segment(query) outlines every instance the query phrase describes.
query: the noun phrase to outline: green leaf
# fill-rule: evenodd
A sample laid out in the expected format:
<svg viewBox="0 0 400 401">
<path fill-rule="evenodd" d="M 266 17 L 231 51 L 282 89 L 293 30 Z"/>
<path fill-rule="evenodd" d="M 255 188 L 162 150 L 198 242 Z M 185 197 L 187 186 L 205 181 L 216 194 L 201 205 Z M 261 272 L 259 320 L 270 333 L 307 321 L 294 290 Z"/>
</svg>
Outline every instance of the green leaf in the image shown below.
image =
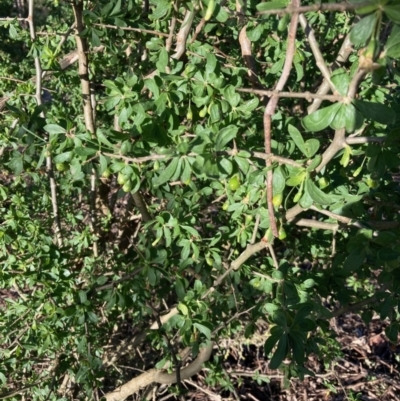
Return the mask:
<svg viewBox="0 0 400 401">
<path fill-rule="evenodd" d="M 306 171 L 310 172 L 312 171 L 319 166 L 320 162 L 321 164 L 322 157 L 321 155 L 317 155 L 311 162 L 307 167 Z"/>
<path fill-rule="evenodd" d="M 385 333 L 386 335 L 393 344 L 397 344 L 398 342 L 399 324 L 398 322 L 392 322 L 387 328 L 386 326 Z"/>
<path fill-rule="evenodd" d="M 320 146 L 320 144 L 319 140 L 313 138 L 307 140 L 304 145 L 305 150 L 305 154 L 308 158 L 312 158 L 314 155 L 318 150 Z"/>
<path fill-rule="evenodd" d="M 113 16 L 119 13 L 121 9 L 121 0 L 117 0 L 117 1 L 113 9 L 110 14 L 110 16 Z"/>
<path fill-rule="evenodd" d="M 315 285 L 316 284 L 314 280 L 310 278 L 310 279 L 305 280 L 302 284 L 303 287 L 307 289 L 313 288 Z"/>
<path fill-rule="evenodd" d="M 283 167 L 279 166 L 274 170 L 273 175 L 273 193 L 276 194 L 281 193 L 284 191 L 285 185 L 285 177 L 283 173 L 282 168 Z"/>
<path fill-rule="evenodd" d="M 159 53 L 159 56 L 156 65 L 158 70 L 162 72 L 165 72 L 165 68 L 168 66 L 169 60 L 169 56 L 167 50 L 164 48 L 163 47 Z"/>
<path fill-rule="evenodd" d="M 301 184 L 307 176 L 307 172 L 304 170 L 299 173 L 293 176 L 289 177 L 286 183 L 289 186 L 297 186 Z"/>
<path fill-rule="evenodd" d="M 345 107 L 345 127 L 347 132 L 349 133 L 353 132 L 358 129 L 363 125 L 364 119 L 363 115 L 351 104 L 346 104 Z"/>
<path fill-rule="evenodd" d="M 177 308 L 184 316 L 188 316 L 189 314 L 189 310 L 187 306 L 181 302 L 180 301 L 177 307 Z"/>
<path fill-rule="evenodd" d="M 270 361 L 269 366 L 270 369 L 278 369 L 282 362 L 285 358 L 287 354 L 288 350 L 288 335 L 284 334 L 280 339 L 276 350 Z"/>
<path fill-rule="evenodd" d="M 291 137 L 295 143 L 296 145 L 303 154 L 307 155 L 306 152 L 305 144 L 302 136 L 299 130 L 295 127 L 290 124 L 288 126 L 288 131 Z"/>
<path fill-rule="evenodd" d="M 385 46 L 386 54 L 388 57 L 395 58 L 400 58 L 400 25 L 395 25 L 393 26 L 392 31 L 387 41 Z"/>
<path fill-rule="evenodd" d="M 87 295 L 86 291 L 81 290 L 78 292 L 79 298 L 81 303 L 84 304 L 87 300 Z"/>
<path fill-rule="evenodd" d="M 10 38 L 14 40 L 18 38 L 18 32 L 13 24 L 10 24 L 9 28 L 9 32 Z"/>
<path fill-rule="evenodd" d="M 377 255 L 380 261 L 384 262 L 388 262 L 396 260 L 400 260 L 400 253 L 394 250 L 386 248 L 384 248 L 379 250 Z"/>
<path fill-rule="evenodd" d="M 392 124 L 395 120 L 396 116 L 393 110 L 387 106 L 383 104 L 364 101 L 359 100 L 354 98 L 353 102 L 356 107 L 363 115 L 366 119 L 370 119 L 378 122 L 382 124 L 388 125 Z"/>
<path fill-rule="evenodd" d="M 359 268 L 364 262 L 366 254 L 366 252 L 364 248 L 360 249 L 359 247 L 358 249 L 354 249 L 347 257 L 344 263 L 343 270 L 348 273 L 353 272 Z"/>
<path fill-rule="evenodd" d="M 193 326 L 195 326 L 201 333 L 205 335 L 205 336 L 209 341 L 211 338 L 211 330 L 207 327 L 199 323 L 194 323 Z"/>
<path fill-rule="evenodd" d="M 45 131 L 49 133 L 50 134 L 66 134 L 67 131 L 62 127 L 56 124 L 48 124 L 43 127 Z"/>
<path fill-rule="evenodd" d="M 259 100 L 258 98 L 254 98 L 244 103 L 238 107 L 237 108 L 238 111 L 243 111 L 241 112 L 249 113 L 259 106 Z"/>
<path fill-rule="evenodd" d="M 305 184 L 306 190 L 314 202 L 319 205 L 328 205 L 332 204 L 336 202 L 340 199 L 337 195 L 327 194 L 326 194 L 320 189 L 315 185 L 311 179 L 308 179 Z"/>
<path fill-rule="evenodd" d="M 78 147 L 74 149 L 74 153 L 82 158 L 86 158 L 87 156 L 91 156 L 98 152 L 97 151 L 95 148 L 85 147 L 81 146 L 83 147 Z"/>
<path fill-rule="evenodd" d="M 311 207 L 313 203 L 313 198 L 311 197 L 307 188 L 307 185 L 305 185 L 304 188 L 304 192 L 300 199 L 299 203 L 302 208 L 307 209 Z M 310 179 L 309 179 L 305 182 L 307 183 Z"/>
<path fill-rule="evenodd" d="M 377 13 L 373 13 L 363 18 L 357 23 L 352 27 L 350 34 L 350 39 L 353 44 L 357 46 L 367 43 L 372 34 L 377 22 Z"/>
<path fill-rule="evenodd" d="M 284 333 L 284 329 L 279 326 L 275 326 L 271 328 L 270 335 L 266 341 L 264 345 L 264 351 L 266 358 L 272 350 L 283 334 Z"/>
<path fill-rule="evenodd" d="M 166 16 L 170 9 L 172 5 L 169 1 L 165 0 L 159 0 L 155 3 L 157 4 L 157 8 L 148 16 L 153 20 L 159 20 Z"/>
<path fill-rule="evenodd" d="M 380 231 L 377 236 L 376 236 L 371 240 L 375 243 L 379 244 L 383 246 L 390 246 L 395 243 L 396 243 L 397 239 L 397 237 L 395 233 L 388 231 Z"/>
<path fill-rule="evenodd" d="M 69 152 L 65 152 L 58 155 L 53 159 L 54 163 L 61 163 L 68 162 L 72 159 L 73 153 L 72 151 L 67 151 Z"/>
<path fill-rule="evenodd" d="M 157 100 L 160 94 L 160 92 L 158 84 L 156 82 L 156 78 L 150 78 L 152 79 L 148 79 L 144 80 L 144 84 L 152 93 L 154 97 L 154 100 Z"/>
<path fill-rule="evenodd" d="M 173 158 L 170 163 L 160 175 L 153 181 L 155 186 L 158 186 L 162 185 L 171 179 L 172 177 L 176 172 L 180 158 Z"/>
<path fill-rule="evenodd" d="M 285 314 L 283 310 L 279 309 L 270 315 L 273 322 L 279 326 L 284 327 L 284 329 L 287 325 L 287 319 Z"/>
<path fill-rule="evenodd" d="M 206 61 L 207 59 L 205 70 L 208 74 L 214 72 L 216 68 L 217 64 L 217 60 L 216 56 L 212 53 L 207 53 L 206 56 Z"/>
<path fill-rule="evenodd" d="M 301 335 L 303 333 L 296 331 L 292 331 L 294 332 L 289 333 L 289 338 L 290 344 L 292 348 L 293 358 L 296 363 L 300 365 L 304 365 L 305 355 L 305 345 Z"/>
<path fill-rule="evenodd" d="M 302 121 L 303 127 L 307 130 L 313 132 L 321 131 L 326 128 L 331 124 L 340 108 L 342 104 L 338 103 L 334 103 L 334 104 L 318 110 L 315 112 L 305 117 Z"/>
<path fill-rule="evenodd" d="M 236 137 L 238 131 L 238 127 L 233 125 L 229 125 L 221 130 L 217 135 L 215 147 L 217 151 L 219 151 L 223 150 L 226 144 Z"/>
<path fill-rule="evenodd" d="M 268 11 L 270 10 L 283 8 L 287 7 L 288 3 L 288 1 L 286 0 L 277 0 L 273 1 L 265 2 L 260 2 L 256 7 L 259 12 Z"/>
<path fill-rule="evenodd" d="M 301 322 L 313 311 L 314 307 L 312 303 L 304 303 L 299 309 L 297 312 L 293 321 L 293 325 L 297 324 L 298 322 L 301 326 Z M 305 281 L 303 284 L 304 285 Z"/>
<path fill-rule="evenodd" d="M 344 128 L 345 128 L 346 124 L 346 105 L 342 103 L 338 103 L 340 104 L 340 106 L 337 113 L 335 117 L 332 121 L 330 125 L 332 129 L 337 130 Z"/>
<path fill-rule="evenodd" d="M 347 94 L 350 81 L 350 78 L 347 72 L 342 68 L 341 68 L 334 71 L 331 76 L 331 79 L 335 87 L 342 96 L 346 96 Z"/>
<path fill-rule="evenodd" d="M 396 24 L 400 24 L 400 13 L 399 4 L 396 2 L 398 1 L 394 1 L 395 4 L 389 4 L 384 6 L 383 9 L 388 18 L 395 22 Z"/>
<path fill-rule="evenodd" d="M 255 27 L 256 28 L 251 29 L 247 29 L 247 31 L 246 31 L 248 39 L 252 42 L 258 41 L 262 35 L 264 31 L 265 28 L 264 28 L 263 24 L 260 24 Z"/>
<path fill-rule="evenodd" d="M 175 290 L 179 299 L 184 299 L 186 293 L 185 288 L 184 280 L 180 278 L 178 278 L 175 282 Z"/>
<path fill-rule="evenodd" d="M 241 99 L 239 94 L 237 93 L 236 92 L 234 86 L 230 85 L 229 85 L 225 88 L 224 93 L 225 100 L 233 107 L 236 107 L 240 102 Z"/>
<path fill-rule="evenodd" d="M 99 127 L 96 132 L 96 137 L 100 143 L 104 143 L 103 144 L 110 147 L 111 148 L 113 148 L 113 144 L 109 141 L 103 132 Z"/>
</svg>

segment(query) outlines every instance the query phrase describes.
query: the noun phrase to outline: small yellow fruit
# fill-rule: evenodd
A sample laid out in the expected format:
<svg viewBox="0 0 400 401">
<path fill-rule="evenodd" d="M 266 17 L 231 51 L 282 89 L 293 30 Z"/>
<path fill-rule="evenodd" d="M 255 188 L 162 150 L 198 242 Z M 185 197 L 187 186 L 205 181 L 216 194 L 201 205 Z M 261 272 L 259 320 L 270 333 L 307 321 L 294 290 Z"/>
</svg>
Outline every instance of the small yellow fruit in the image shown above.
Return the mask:
<svg viewBox="0 0 400 401">
<path fill-rule="evenodd" d="M 119 185 L 124 185 L 127 181 L 128 179 L 129 178 L 124 175 L 125 174 L 119 173 L 117 179 L 117 181 Z"/>
<path fill-rule="evenodd" d="M 67 165 L 64 163 L 56 163 L 56 169 L 61 172 L 66 171 L 67 169 Z"/>
<path fill-rule="evenodd" d="M 295 196 L 293 200 L 295 203 L 299 202 L 300 198 L 301 200 L 302 194 L 302 190 L 299 190 Z"/>
<path fill-rule="evenodd" d="M 245 218 L 245 222 L 248 224 L 249 223 L 253 220 L 253 216 L 251 215 L 246 215 Z"/>
<path fill-rule="evenodd" d="M 235 191 L 240 187 L 240 181 L 237 175 L 231 177 L 228 183 L 230 190 Z"/>
<path fill-rule="evenodd" d="M 204 118 L 206 116 L 208 108 L 207 105 L 199 112 L 199 116 L 202 118 Z"/>
<path fill-rule="evenodd" d="M 272 202 L 274 206 L 278 208 L 282 203 L 283 201 L 283 193 L 278 193 L 273 196 Z"/>
<path fill-rule="evenodd" d="M 226 211 L 228 208 L 230 204 L 228 200 L 222 205 L 222 210 Z"/>
<path fill-rule="evenodd" d="M 126 181 L 122 188 L 124 192 L 128 192 L 127 193 L 131 191 L 132 189 L 132 183 L 129 179 L 128 181 Z"/>
<path fill-rule="evenodd" d="M 285 232 L 284 228 L 281 227 L 278 232 L 278 237 L 280 240 L 284 240 L 287 236 L 286 231 Z"/>
<path fill-rule="evenodd" d="M 208 266 L 212 267 L 213 265 L 213 259 L 209 257 L 206 257 L 206 262 Z"/>
<path fill-rule="evenodd" d="M 329 184 L 329 182 L 326 177 L 322 177 L 318 179 L 318 184 L 320 188 L 321 189 L 322 189 L 326 188 Z"/>
<path fill-rule="evenodd" d="M 158 171 L 160 167 L 160 163 L 157 159 L 154 163 L 153 167 L 154 171 Z"/>
<path fill-rule="evenodd" d="M 369 177 L 366 180 L 366 184 L 367 184 L 369 188 L 374 189 L 375 189 L 379 186 L 379 182 L 378 181 L 373 179 Z"/>
<path fill-rule="evenodd" d="M 191 109 L 189 107 L 189 109 L 186 116 L 187 120 L 192 120 L 193 118 L 193 113 Z"/>
<path fill-rule="evenodd" d="M 111 175 L 111 173 L 109 169 L 107 169 L 102 173 L 102 177 L 108 179 Z"/>
<path fill-rule="evenodd" d="M 204 14 L 204 19 L 205 21 L 209 21 L 211 18 L 214 12 L 215 6 L 215 0 L 209 0 L 205 15 Z"/>
</svg>

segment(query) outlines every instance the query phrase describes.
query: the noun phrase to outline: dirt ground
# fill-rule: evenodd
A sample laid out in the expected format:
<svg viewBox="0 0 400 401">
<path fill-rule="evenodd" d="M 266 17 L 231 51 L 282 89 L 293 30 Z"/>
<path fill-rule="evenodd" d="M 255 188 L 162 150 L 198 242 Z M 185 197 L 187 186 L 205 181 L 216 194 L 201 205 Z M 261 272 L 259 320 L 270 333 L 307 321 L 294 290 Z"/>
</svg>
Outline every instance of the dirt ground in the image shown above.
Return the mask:
<svg viewBox="0 0 400 401">
<path fill-rule="evenodd" d="M 203 369 L 202 373 L 183 383 L 187 393 L 180 397 L 165 393 L 165 388 L 153 389 L 152 399 L 159 401 L 169 400 L 214 401 L 230 400 L 235 401 L 354 401 L 400 401 L 400 345 L 395 346 L 389 342 L 384 333 L 386 323 L 376 319 L 366 326 L 358 315 L 349 314 L 330 322 L 337 336 L 338 346 L 341 351 L 341 357 L 334 359 L 331 364 L 310 356 L 306 366 L 315 373 L 314 377 L 306 376 L 304 380 L 291 379 L 289 386 L 285 388 L 282 374 L 277 371 L 271 371 L 268 367 L 268 360 L 264 358 L 261 345 L 244 344 L 239 347 L 236 341 L 224 343 L 224 371 L 232 387 L 230 389 L 208 386 L 206 382 L 207 369 Z M 140 400 L 143 394 L 133 399 Z"/>
<path fill-rule="evenodd" d="M 400 346 L 392 346 L 384 334 L 385 323 L 374 319 L 367 327 L 358 316 L 350 314 L 334 320 L 332 324 L 340 345 L 342 356 L 336 359 L 328 366 L 324 366 L 324 361 L 317 360 L 311 356 L 307 362 L 307 367 L 315 373 L 315 377 L 306 376 L 304 380 L 292 379 L 289 387 L 285 388 L 282 375 L 268 369 L 268 361 L 264 358 L 261 350 L 254 346 L 247 346 L 242 354 L 242 358 L 237 358 L 232 351 L 226 367 L 227 372 L 238 372 L 231 375 L 235 385 L 235 394 L 221 394 L 218 389 L 206 389 L 212 393 L 207 394 L 198 388 L 191 395 L 190 400 L 227 400 L 316 401 L 320 400 L 329 401 L 355 400 L 370 401 L 393 401 L 400 400 Z M 269 383 L 257 383 L 253 376 L 256 371 L 270 379 Z M 240 376 L 240 373 L 251 373 L 250 377 L 246 375 Z"/>
</svg>

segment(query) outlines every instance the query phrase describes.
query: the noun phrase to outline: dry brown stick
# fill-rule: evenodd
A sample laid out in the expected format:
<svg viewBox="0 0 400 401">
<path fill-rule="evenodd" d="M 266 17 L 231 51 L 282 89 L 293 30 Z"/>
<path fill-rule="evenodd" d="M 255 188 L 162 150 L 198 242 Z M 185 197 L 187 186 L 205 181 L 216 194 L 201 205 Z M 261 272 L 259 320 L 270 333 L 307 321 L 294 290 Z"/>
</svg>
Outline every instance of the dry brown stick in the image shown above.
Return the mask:
<svg viewBox="0 0 400 401">
<path fill-rule="evenodd" d="M 88 47 L 86 41 L 83 36 L 84 27 L 83 22 L 83 1 L 80 1 L 72 4 L 78 35 L 75 36 L 77 46 L 78 58 L 78 68 L 81 84 L 81 88 L 85 125 L 86 129 L 91 133 L 93 139 L 95 136 L 94 112 L 91 97 L 92 92 L 90 87 L 89 70 L 87 51 Z M 91 193 L 90 227 L 93 234 L 97 235 L 96 218 L 96 198 L 97 194 L 96 187 L 96 173 L 93 168 L 91 176 Z M 98 257 L 98 252 L 97 241 L 95 240 L 92 246 L 94 257 Z"/>
<path fill-rule="evenodd" d="M 156 160 L 162 160 L 167 159 L 171 157 L 171 155 L 162 155 L 156 154 L 134 158 L 125 156 L 119 154 L 115 154 L 106 152 L 102 152 L 103 155 L 108 157 L 115 158 L 138 164 Z M 272 154 L 268 154 L 261 152 L 250 151 L 251 156 L 261 159 L 274 161 L 280 164 L 284 164 L 289 165 L 296 167 L 303 167 L 302 164 L 291 159 L 286 158 Z M 238 153 L 237 151 L 231 150 L 224 151 L 218 152 L 219 154 L 234 155 Z M 198 156 L 198 154 L 190 152 L 187 156 Z"/>
<path fill-rule="evenodd" d="M 314 32 L 312 28 L 309 24 L 305 16 L 302 13 L 299 17 L 300 24 L 301 24 L 305 32 L 311 49 L 315 58 L 317 66 L 321 72 L 325 80 L 329 86 L 333 94 L 337 93 L 335 86 L 331 79 L 331 72 L 327 66 L 320 50 L 319 45 L 315 37 Z"/>
<path fill-rule="evenodd" d="M 321 222 L 321 221 L 309 219 L 300 219 L 298 220 L 294 220 L 295 224 L 299 226 L 314 228 L 319 229 L 337 231 L 338 227 L 340 226 L 336 223 Z"/>
<path fill-rule="evenodd" d="M 187 38 L 191 29 L 196 12 L 195 10 L 187 10 L 183 21 L 180 29 L 177 35 L 176 41 L 177 41 L 175 52 L 171 57 L 175 59 L 179 60 L 186 50 L 186 44 Z"/>
<path fill-rule="evenodd" d="M 152 220 L 152 218 L 148 211 L 147 206 L 139 190 L 137 192 L 132 194 L 133 201 L 135 205 L 139 210 L 141 214 L 143 222 L 148 222 Z"/>
<path fill-rule="evenodd" d="M 347 60 L 353 50 L 350 40 L 350 35 L 347 35 L 343 42 L 335 61 L 332 63 L 331 68 L 332 71 L 339 67 L 343 63 Z M 320 106 L 323 100 L 322 98 L 315 97 L 312 104 L 307 109 L 308 114 L 310 114 L 317 110 Z M 328 93 L 330 86 L 328 81 L 324 80 L 318 89 L 316 93 L 318 95 L 325 95 Z"/>
<path fill-rule="evenodd" d="M 332 142 L 325 151 L 322 156 L 322 159 L 320 164 L 316 169 L 317 173 L 321 171 L 344 146 L 346 146 L 345 128 L 338 130 L 335 131 L 334 137 Z"/>
<path fill-rule="evenodd" d="M 105 394 L 104 398 L 108 401 L 120 401 L 137 392 L 142 388 L 154 383 L 167 384 L 172 384 L 176 383 L 176 373 L 166 373 L 156 369 L 152 369 L 131 380 L 123 385 L 119 387 L 112 392 Z M 181 380 L 185 380 L 191 377 L 200 371 L 204 362 L 205 362 L 210 358 L 213 346 L 210 342 L 205 348 L 201 349 L 196 359 L 186 367 L 181 370 Z"/>
<path fill-rule="evenodd" d="M 58 246 L 62 247 L 61 225 L 58 208 L 57 194 L 56 183 L 53 169 L 52 165 L 52 161 L 50 151 L 46 157 L 46 168 L 47 174 L 50 184 L 50 188 L 52 205 L 54 224 L 54 230 Z M 34 58 L 35 64 L 36 78 L 36 92 L 35 96 L 38 105 L 42 105 L 42 70 L 39 56 Z M 36 35 L 34 23 L 34 0 L 29 0 L 29 7 L 28 5 L 29 14 L 26 20 L 28 21 L 32 43 L 36 40 Z M 44 112 L 42 112 L 40 116 L 44 117 Z"/>
<path fill-rule="evenodd" d="M 309 101 L 313 99 L 323 100 L 327 100 L 333 102 L 341 101 L 345 98 L 340 95 L 313 94 L 313 93 L 307 91 L 302 93 L 296 92 L 278 92 L 275 90 L 264 90 L 248 88 L 239 88 L 235 89 L 239 92 L 252 93 L 259 95 L 271 97 L 271 96 L 275 96 L 279 98 L 303 98 Z"/>
<path fill-rule="evenodd" d="M 298 13 L 293 13 L 291 19 L 290 26 L 288 32 L 288 41 L 285 61 L 282 74 L 276 86 L 275 90 L 282 91 L 289 76 L 295 51 L 295 42 L 299 17 Z M 265 109 L 263 122 L 264 124 L 265 153 L 270 154 L 271 152 L 271 135 L 272 117 L 275 111 L 278 101 L 278 97 L 272 95 Z M 271 229 L 274 236 L 278 238 L 278 231 L 274 213 L 274 207 L 272 202 L 273 196 L 273 177 L 272 164 L 270 160 L 267 160 L 267 202 Z M 291 7 L 298 7 L 300 4 L 300 0 L 291 0 Z"/>
<path fill-rule="evenodd" d="M 202 18 L 199 23 L 196 27 L 195 31 L 190 41 L 190 44 L 194 43 L 194 42 L 204 26 L 206 22 L 204 18 Z"/>
<path fill-rule="evenodd" d="M 351 3 L 343 2 L 341 3 L 319 3 L 307 6 L 293 6 L 291 3 L 287 8 L 276 9 L 261 11 L 256 14 L 261 15 L 266 14 L 273 15 L 279 15 L 299 13 L 304 13 L 312 11 L 344 11 L 353 10 L 370 4 L 369 2 Z"/>
<path fill-rule="evenodd" d="M 346 139 L 346 143 L 349 145 L 359 144 L 372 143 L 382 143 L 386 141 L 387 139 L 386 135 L 381 137 L 347 137 Z"/>
<path fill-rule="evenodd" d="M 169 37 L 169 34 L 163 32 L 152 30 L 138 28 L 130 27 L 123 27 L 112 25 L 95 23 L 91 25 L 102 27 L 105 28 L 126 30 L 127 31 L 132 31 L 142 33 L 146 33 L 159 36 Z"/>
</svg>

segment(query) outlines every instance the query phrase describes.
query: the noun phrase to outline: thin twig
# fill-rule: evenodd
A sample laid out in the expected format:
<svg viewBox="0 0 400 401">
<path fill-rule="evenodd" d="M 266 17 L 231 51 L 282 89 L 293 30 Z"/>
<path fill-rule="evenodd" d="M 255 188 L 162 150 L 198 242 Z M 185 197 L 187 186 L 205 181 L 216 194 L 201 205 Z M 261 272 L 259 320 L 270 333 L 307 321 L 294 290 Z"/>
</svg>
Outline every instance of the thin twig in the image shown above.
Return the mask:
<svg viewBox="0 0 400 401">
<path fill-rule="evenodd" d="M 95 23 L 91 25 L 107 28 L 121 30 L 138 32 L 142 33 L 146 33 L 154 35 L 166 37 L 168 38 L 169 34 L 163 32 L 152 30 L 138 28 L 130 27 L 123 27 L 112 25 Z"/>
<path fill-rule="evenodd" d="M 319 3 L 308 6 L 296 6 L 290 5 L 286 8 L 282 9 L 275 9 L 263 11 L 258 12 L 257 15 L 266 15 L 264 14 L 273 15 L 279 15 L 299 13 L 303 13 L 315 11 L 344 11 L 353 10 L 371 4 L 368 2 L 356 3 L 352 4 L 352 3 L 343 2 L 341 3 Z"/>
<path fill-rule="evenodd" d="M 102 152 L 103 155 L 111 158 L 115 158 L 127 161 L 128 162 L 140 164 L 150 161 L 169 159 L 173 155 L 163 155 L 155 154 L 147 156 L 139 157 L 135 158 L 124 156 L 119 154 L 115 154 L 106 152 Z M 289 159 L 279 156 L 271 154 L 267 154 L 262 152 L 254 152 L 250 151 L 251 156 L 255 157 L 260 159 L 273 161 L 282 164 L 290 165 L 296 167 L 303 167 L 303 165 L 293 160 Z M 228 150 L 218 152 L 218 154 L 224 155 L 236 155 L 239 151 Z M 190 156 L 198 156 L 198 154 L 192 152 L 187 155 Z"/>
<path fill-rule="evenodd" d="M 282 91 L 290 74 L 293 58 L 296 50 L 295 43 L 299 16 L 296 12 L 292 15 L 288 35 L 288 41 L 285 61 L 282 74 L 275 88 L 278 92 Z M 272 117 L 275 111 L 278 101 L 278 97 L 272 95 L 265 109 L 263 122 L 264 124 L 265 153 L 271 154 L 271 137 Z M 267 200 L 270 224 L 271 229 L 274 236 L 278 238 L 278 231 L 274 213 L 274 207 L 272 202 L 273 196 L 273 172 L 270 167 L 267 172 Z M 300 3 L 300 0 L 291 0 L 291 7 L 298 7 Z M 271 160 L 267 160 L 267 168 L 272 166 Z"/>
<path fill-rule="evenodd" d="M 50 187 L 54 224 L 54 230 L 58 246 L 62 246 L 61 226 L 58 208 L 57 193 L 56 186 L 56 182 L 54 177 L 54 173 L 52 165 L 52 161 L 50 152 L 48 151 L 46 158 L 46 167 L 47 175 L 50 183 Z M 38 106 L 42 105 L 42 70 L 39 56 L 34 58 L 35 65 L 36 77 L 36 93 L 35 95 Z M 28 10 L 29 14 L 27 19 L 29 26 L 31 39 L 33 43 L 36 39 L 36 35 L 34 23 L 34 0 L 29 0 Z M 41 112 L 41 117 L 45 118 L 44 111 Z"/>
<path fill-rule="evenodd" d="M 90 85 L 87 51 L 88 47 L 85 39 L 83 35 L 84 28 L 83 21 L 83 3 L 82 1 L 72 4 L 78 35 L 75 36 L 77 46 L 79 70 L 79 74 L 81 83 L 81 88 L 84 116 L 86 129 L 90 132 L 93 139 L 95 136 L 95 127 L 93 106 L 91 98 L 92 92 Z M 93 168 L 91 176 L 91 198 L 90 225 L 91 231 L 95 236 L 97 232 L 96 215 L 96 173 Z M 92 245 L 94 257 L 98 257 L 98 251 L 97 240 L 94 240 Z"/>
<path fill-rule="evenodd" d="M 179 60 L 186 50 L 186 44 L 187 38 L 191 29 L 196 12 L 195 10 L 187 10 L 176 39 L 177 45 L 176 43 L 175 53 L 171 57 L 175 59 Z"/>
<path fill-rule="evenodd" d="M 195 31 L 190 41 L 190 44 L 193 44 L 197 37 L 199 33 L 200 33 L 206 22 L 204 18 L 202 18 L 199 23 L 196 27 Z"/>
<path fill-rule="evenodd" d="M 317 220 L 307 219 L 298 219 L 300 220 L 295 220 L 295 225 L 306 227 L 319 229 L 326 230 L 336 231 L 339 227 L 340 226 L 336 223 L 332 223 L 322 222 Z"/>
<path fill-rule="evenodd" d="M 327 100 L 333 102 L 341 101 L 345 98 L 340 95 L 326 95 L 314 94 L 308 91 L 300 93 L 296 92 L 281 92 L 265 90 L 256 89 L 248 88 L 238 88 L 236 89 L 238 92 L 253 93 L 259 95 L 266 96 L 270 97 L 275 96 L 279 98 L 303 98 L 309 101 L 313 99 Z"/>
<path fill-rule="evenodd" d="M 300 24 L 301 24 L 305 32 L 316 62 L 317 67 L 318 67 L 327 83 L 328 83 L 333 94 L 337 93 L 335 86 L 331 80 L 331 73 L 325 62 L 319 47 L 318 41 L 316 39 L 312 28 L 306 18 L 302 13 L 299 17 Z"/>
<path fill-rule="evenodd" d="M 332 71 L 340 67 L 348 58 L 353 50 L 350 39 L 350 35 L 347 35 L 344 40 L 337 56 L 335 60 L 330 67 Z M 314 98 L 313 102 L 307 109 L 308 114 L 310 114 L 317 110 L 320 106 L 323 100 L 324 99 L 318 98 Z M 330 86 L 328 81 L 324 80 L 318 89 L 316 93 L 318 95 L 325 95 L 328 93 Z"/>
<path fill-rule="evenodd" d="M 272 244 L 268 243 L 268 249 L 270 253 L 274 263 L 274 267 L 277 269 L 279 269 L 279 264 L 276 257 Z"/>
<path fill-rule="evenodd" d="M 386 135 L 381 137 L 350 137 L 346 138 L 346 143 L 349 145 L 359 144 L 372 143 L 382 143 L 386 141 L 387 139 Z"/>
</svg>

